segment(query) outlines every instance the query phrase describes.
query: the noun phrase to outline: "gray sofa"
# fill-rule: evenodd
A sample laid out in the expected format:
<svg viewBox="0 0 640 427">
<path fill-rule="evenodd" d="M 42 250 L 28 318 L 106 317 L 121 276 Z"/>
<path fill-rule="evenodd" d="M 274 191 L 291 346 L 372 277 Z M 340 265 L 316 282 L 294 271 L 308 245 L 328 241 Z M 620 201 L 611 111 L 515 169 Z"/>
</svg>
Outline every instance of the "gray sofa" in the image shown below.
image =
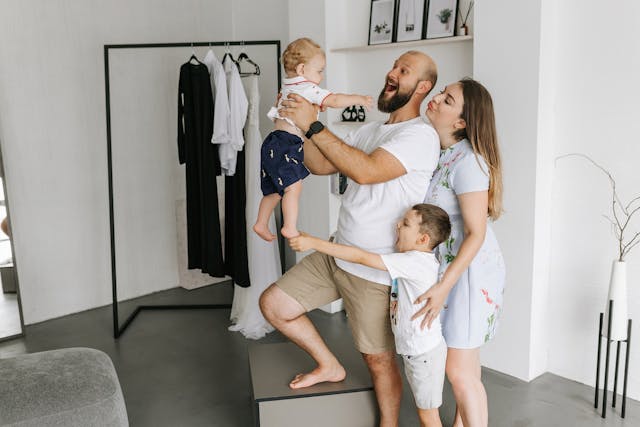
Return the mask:
<svg viewBox="0 0 640 427">
<path fill-rule="evenodd" d="M 71 426 L 129 426 L 122 391 L 113 365 L 109 357 L 101 351 L 85 348 L 70 348 L 23 355 L 6 359 L 0 359 L 0 425 L 16 427 Z"/>
</svg>

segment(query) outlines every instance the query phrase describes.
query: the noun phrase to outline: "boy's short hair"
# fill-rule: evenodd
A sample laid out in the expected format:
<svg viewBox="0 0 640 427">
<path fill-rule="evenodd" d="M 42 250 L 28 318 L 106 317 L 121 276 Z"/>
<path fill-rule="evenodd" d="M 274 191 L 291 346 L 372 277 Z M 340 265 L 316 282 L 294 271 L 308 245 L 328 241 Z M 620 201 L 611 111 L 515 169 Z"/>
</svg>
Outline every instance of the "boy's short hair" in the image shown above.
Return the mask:
<svg viewBox="0 0 640 427">
<path fill-rule="evenodd" d="M 289 74 L 295 74 L 296 68 L 299 64 L 308 62 L 312 57 L 318 54 L 324 55 L 324 52 L 319 45 L 309 38 L 303 37 L 305 38 L 300 38 L 290 43 L 285 50 L 282 56 L 282 62 L 285 72 Z"/>
<path fill-rule="evenodd" d="M 421 219 L 420 224 L 420 232 L 427 234 L 430 238 L 430 250 L 436 247 L 447 239 L 451 232 L 451 225 L 449 217 L 446 211 L 439 207 L 431 204 L 417 204 L 412 207 L 413 210 L 417 212 Z"/>
</svg>

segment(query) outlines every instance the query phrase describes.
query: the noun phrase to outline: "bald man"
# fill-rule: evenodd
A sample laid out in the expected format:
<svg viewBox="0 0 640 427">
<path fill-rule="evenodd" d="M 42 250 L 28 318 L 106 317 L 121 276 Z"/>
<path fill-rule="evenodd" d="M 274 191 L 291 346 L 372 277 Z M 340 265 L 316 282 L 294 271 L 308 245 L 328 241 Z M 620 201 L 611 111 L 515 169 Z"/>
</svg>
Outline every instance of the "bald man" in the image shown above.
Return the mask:
<svg viewBox="0 0 640 427">
<path fill-rule="evenodd" d="M 420 118 L 420 105 L 436 83 L 437 70 L 432 58 L 420 52 L 409 51 L 398 58 L 386 76 L 384 86 L 378 98 L 378 110 L 391 114 L 386 122 L 372 122 L 363 126 L 342 141 L 317 121 L 317 107 L 297 95 L 284 102 L 280 114 L 291 119 L 306 135 L 304 146 L 304 163 L 312 174 L 325 175 L 341 172 L 350 179 L 342 199 L 335 242 L 382 254 L 393 252 L 396 238 L 395 225 L 409 207 L 423 202 L 433 171 L 437 165 L 440 147 L 437 133 Z M 380 427 L 397 426 L 401 395 L 401 380 L 395 358 L 394 341 L 389 320 L 390 278 L 387 272 L 340 260 L 315 252 L 303 259 L 263 293 L 260 300 L 261 310 L 270 323 L 309 354 L 317 363 L 316 370 L 296 376 L 290 383 L 291 388 L 303 388 L 324 381 L 335 382 L 342 381 L 346 375 L 344 368 L 328 348 L 305 313 L 343 297 L 356 348 L 361 352 L 371 374 L 381 415 Z"/>
</svg>

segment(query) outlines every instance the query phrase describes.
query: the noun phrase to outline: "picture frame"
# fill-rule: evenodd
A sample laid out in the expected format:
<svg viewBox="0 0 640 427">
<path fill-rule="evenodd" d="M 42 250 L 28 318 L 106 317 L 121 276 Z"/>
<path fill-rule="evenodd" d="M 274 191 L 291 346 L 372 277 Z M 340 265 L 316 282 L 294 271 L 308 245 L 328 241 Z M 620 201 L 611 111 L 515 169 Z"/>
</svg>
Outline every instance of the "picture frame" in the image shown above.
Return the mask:
<svg viewBox="0 0 640 427">
<path fill-rule="evenodd" d="M 396 21 L 394 26 L 396 30 L 395 42 L 401 42 L 419 40 L 424 37 L 425 17 L 425 13 L 426 9 L 425 4 L 427 0 L 396 0 Z"/>
<path fill-rule="evenodd" d="M 395 6 L 396 0 L 371 0 L 369 33 L 368 44 L 373 45 L 391 43 L 393 42 L 395 33 L 394 29 L 395 19 Z"/>
<path fill-rule="evenodd" d="M 458 4 L 458 0 L 429 0 L 427 6 L 425 24 L 426 29 L 424 38 L 431 39 L 447 37 L 451 37 L 455 35 L 455 31 L 457 19 Z"/>
</svg>

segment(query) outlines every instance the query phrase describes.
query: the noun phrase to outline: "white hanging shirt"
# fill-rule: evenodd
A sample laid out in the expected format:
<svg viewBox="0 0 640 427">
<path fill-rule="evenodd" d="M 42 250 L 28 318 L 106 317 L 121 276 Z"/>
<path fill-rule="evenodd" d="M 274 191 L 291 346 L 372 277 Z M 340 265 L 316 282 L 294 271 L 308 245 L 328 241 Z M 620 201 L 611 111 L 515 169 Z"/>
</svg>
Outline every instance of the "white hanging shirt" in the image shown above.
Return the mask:
<svg viewBox="0 0 640 427">
<path fill-rule="evenodd" d="M 358 247 L 370 252 L 381 254 L 393 252 L 396 239 L 396 223 L 412 205 L 423 203 L 433 173 L 438 163 L 440 148 L 438 135 L 432 127 L 418 117 L 417 118 L 394 124 L 375 122 L 367 124 L 346 136 L 344 142 L 368 154 L 380 147 L 392 155 L 405 167 L 406 174 L 386 182 L 361 185 L 350 179 L 340 207 L 335 243 Z M 386 272 L 358 264 L 336 259 L 336 264 L 342 269 L 361 278 L 381 284 L 390 285 L 389 276 Z"/>
<path fill-rule="evenodd" d="M 433 253 L 412 250 L 407 252 L 381 255 L 382 260 L 386 267 L 392 280 L 390 311 L 391 324 L 395 339 L 396 349 L 398 354 L 411 356 L 423 354 L 435 348 L 443 342 L 443 338 L 439 314 L 432 322 L 431 327 L 421 328 L 422 316 L 414 320 L 410 320 L 420 306 L 414 304 L 415 300 L 437 282 L 438 278 L 439 263 Z"/>
<path fill-rule="evenodd" d="M 244 144 L 243 129 L 246 121 L 248 109 L 248 102 L 236 64 L 233 61 L 229 60 L 223 64 L 226 76 L 230 114 L 229 126 L 228 130 L 230 137 L 230 142 L 219 147 L 219 153 L 221 166 L 223 174 L 229 176 L 234 176 L 237 159 L 237 152 L 243 150 Z"/>
<path fill-rule="evenodd" d="M 280 119 L 286 120 L 291 125 L 295 127 L 295 124 L 288 118 L 281 117 L 278 112 L 278 109 L 281 108 L 283 100 L 287 98 L 289 94 L 293 93 L 301 96 L 313 104 L 321 106 L 326 98 L 333 93 L 331 91 L 321 88 L 315 83 L 305 79 L 303 76 L 298 76 L 293 78 L 287 78 L 283 79 L 283 86 L 281 92 L 282 96 L 278 102 L 277 107 L 272 107 L 267 115 L 271 120 Z"/>
<path fill-rule="evenodd" d="M 214 103 L 213 133 L 211 142 L 215 144 L 225 144 L 230 142 L 229 128 L 230 114 L 226 76 L 224 68 L 222 64 L 217 58 L 213 51 L 209 50 L 204 58 L 203 62 L 207 67 L 209 72 Z"/>
</svg>

